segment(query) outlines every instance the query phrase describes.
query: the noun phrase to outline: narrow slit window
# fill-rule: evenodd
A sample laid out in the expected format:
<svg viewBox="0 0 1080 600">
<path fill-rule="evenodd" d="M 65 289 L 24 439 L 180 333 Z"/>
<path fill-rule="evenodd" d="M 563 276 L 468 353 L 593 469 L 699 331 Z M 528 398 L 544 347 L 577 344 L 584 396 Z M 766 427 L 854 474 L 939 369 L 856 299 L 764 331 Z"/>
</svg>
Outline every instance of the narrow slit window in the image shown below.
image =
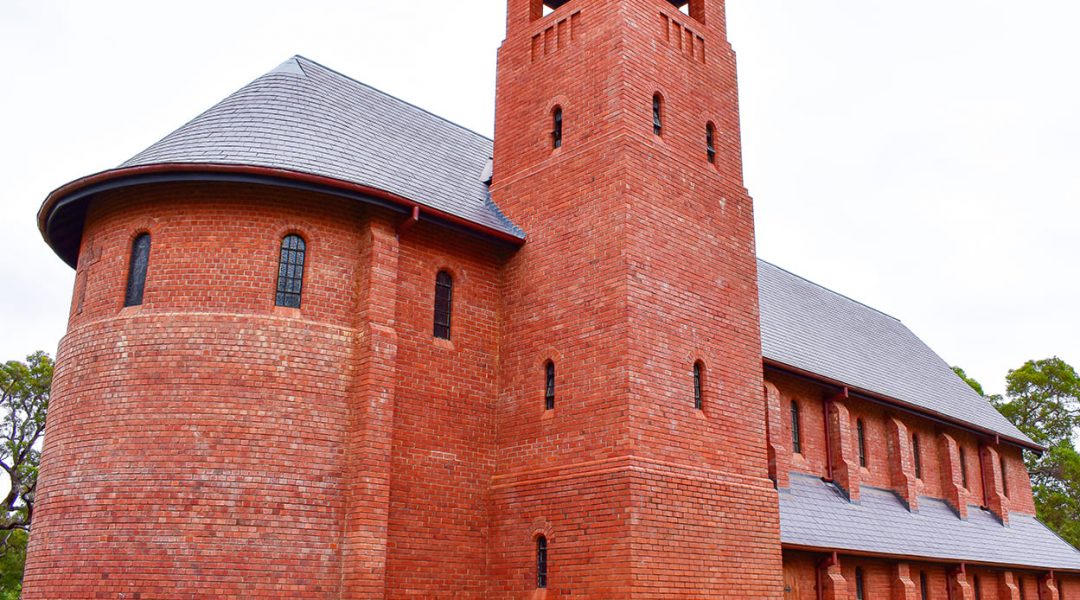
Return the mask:
<svg viewBox="0 0 1080 600">
<path fill-rule="evenodd" d="M 1020 600 L 1026 600 L 1025 582 L 1023 577 L 1017 577 L 1017 586 L 1019 590 Z"/>
<path fill-rule="evenodd" d="M 866 468 L 868 464 L 866 448 L 865 425 L 863 419 L 857 419 L 857 430 L 859 461 L 861 467 Z"/>
<path fill-rule="evenodd" d="M 142 305 L 146 281 L 151 245 L 151 237 L 147 232 L 136 237 L 132 245 L 124 307 Z"/>
<path fill-rule="evenodd" d="M 291 234 L 283 238 L 280 251 L 279 268 L 276 292 L 276 305 L 284 307 L 297 308 L 301 307 L 303 276 L 305 264 L 306 244 L 301 235 Z"/>
<path fill-rule="evenodd" d="M 862 568 L 856 568 L 855 574 L 856 594 L 856 600 L 865 600 L 865 589 L 864 574 Z"/>
<path fill-rule="evenodd" d="M 436 278 L 434 316 L 434 337 L 449 340 L 451 335 L 451 323 L 453 280 L 450 274 L 445 271 L 440 271 Z"/>
<path fill-rule="evenodd" d="M 556 107 L 552 113 L 553 128 L 551 133 L 553 149 L 557 149 L 562 147 L 563 139 L 563 111 L 561 107 Z"/>
<path fill-rule="evenodd" d="M 962 446 L 959 450 L 959 456 L 962 485 L 965 489 L 969 489 L 969 483 L 967 467 L 967 462 L 965 449 Z"/>
<path fill-rule="evenodd" d="M 800 412 L 798 403 L 792 400 L 791 405 L 791 418 L 792 440 L 792 448 L 794 453 L 801 454 L 802 452 L 801 439 L 801 433 Z"/>
<path fill-rule="evenodd" d="M 922 479 L 922 461 L 920 445 L 920 440 L 918 434 L 912 434 L 912 448 L 914 463 L 914 467 L 916 479 Z"/>
<path fill-rule="evenodd" d="M 975 600 L 982 600 L 981 581 L 979 575 L 974 575 L 972 585 L 974 593 Z"/>
<path fill-rule="evenodd" d="M 703 410 L 703 388 L 704 368 L 702 363 L 699 361 L 693 365 L 694 393 L 694 408 L 698 410 Z"/>
<path fill-rule="evenodd" d="M 652 101 L 653 133 L 658 136 L 662 134 L 663 127 L 662 118 L 662 99 L 660 94 L 654 94 Z"/>
<path fill-rule="evenodd" d="M 542 589 L 547 588 L 548 582 L 547 540 L 545 536 L 539 536 L 536 541 L 536 560 L 537 582 L 537 588 Z"/>
<path fill-rule="evenodd" d="M 545 367 L 545 410 L 553 410 L 555 406 L 555 366 L 552 360 L 547 360 Z"/>
<path fill-rule="evenodd" d="M 706 141 L 707 159 L 710 164 L 715 164 L 716 160 L 716 149 L 715 140 L 716 134 L 715 126 L 711 122 L 706 125 Z"/>
<path fill-rule="evenodd" d="M 925 572 L 920 572 L 920 586 L 921 596 L 920 600 L 929 600 L 929 587 L 928 578 Z"/>
<path fill-rule="evenodd" d="M 1005 497 L 1009 497 L 1009 493 L 1008 476 L 1006 460 L 1004 456 L 999 455 L 999 461 L 1001 474 L 1002 486 L 1002 491 Z"/>
</svg>

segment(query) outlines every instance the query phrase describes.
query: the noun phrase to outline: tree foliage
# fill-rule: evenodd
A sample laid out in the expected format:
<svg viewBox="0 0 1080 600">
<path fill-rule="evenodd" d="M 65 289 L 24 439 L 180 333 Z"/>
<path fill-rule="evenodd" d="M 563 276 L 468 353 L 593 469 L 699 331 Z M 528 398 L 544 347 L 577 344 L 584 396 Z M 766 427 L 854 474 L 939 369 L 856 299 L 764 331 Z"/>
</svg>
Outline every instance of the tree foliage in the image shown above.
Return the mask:
<svg viewBox="0 0 1080 600">
<path fill-rule="evenodd" d="M 988 400 L 1007 418 L 1032 439 L 1048 449 L 1041 456 L 1033 452 L 1025 452 L 1025 461 L 1032 478 L 1033 491 L 1038 517 L 1066 540 L 1080 549 L 1080 453 L 1076 448 L 1074 437 L 1080 422 L 1080 378 L 1074 368 L 1059 358 L 1027 361 L 1023 366 L 1009 372 L 1006 378 L 1006 395 L 986 396 L 978 382 L 966 376 L 962 369 L 954 368 L 958 375 Z"/>
<path fill-rule="evenodd" d="M 14 530 L 29 531 L 32 520 L 40 454 L 40 440 L 44 434 L 54 362 L 46 353 L 38 352 L 27 357 L 26 362 L 10 361 L 0 366 L 0 467 L 7 477 L 10 488 L 6 496 L 0 499 L 0 551 Z"/>
</svg>

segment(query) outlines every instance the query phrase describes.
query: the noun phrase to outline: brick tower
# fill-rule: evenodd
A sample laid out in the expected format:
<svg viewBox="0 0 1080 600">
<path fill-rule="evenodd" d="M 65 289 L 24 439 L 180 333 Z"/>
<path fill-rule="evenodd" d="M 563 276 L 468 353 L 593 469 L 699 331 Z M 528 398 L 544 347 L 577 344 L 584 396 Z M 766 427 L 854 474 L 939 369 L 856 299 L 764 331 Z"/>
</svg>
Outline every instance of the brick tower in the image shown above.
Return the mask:
<svg viewBox="0 0 1080 600">
<path fill-rule="evenodd" d="M 504 268 L 496 470 L 493 487 L 491 569 L 492 597 L 516 597 L 544 582 L 548 596 L 779 598 L 781 565 L 777 499 L 768 477 L 752 205 L 742 181 L 735 59 L 726 37 L 724 0 L 509 0 L 507 36 L 499 55 L 492 198 L 530 237 Z M 546 549 L 547 581 L 536 582 L 533 555 L 542 539 Z M 554 370 L 553 386 L 545 385 L 549 370 Z"/>
</svg>

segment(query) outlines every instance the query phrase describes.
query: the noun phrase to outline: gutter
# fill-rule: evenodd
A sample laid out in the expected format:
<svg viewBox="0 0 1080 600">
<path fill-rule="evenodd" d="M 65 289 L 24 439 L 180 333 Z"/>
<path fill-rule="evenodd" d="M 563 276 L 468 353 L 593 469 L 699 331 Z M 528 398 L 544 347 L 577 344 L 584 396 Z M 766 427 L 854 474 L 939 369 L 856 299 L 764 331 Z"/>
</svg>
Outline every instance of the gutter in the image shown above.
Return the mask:
<svg viewBox="0 0 1080 600">
<path fill-rule="evenodd" d="M 382 207 L 419 219 L 419 212 L 422 208 L 425 219 L 451 228 L 517 248 L 525 243 L 524 238 L 422 204 L 385 190 L 332 178 L 283 169 L 245 165 L 189 163 L 164 163 L 113 169 L 78 179 L 51 192 L 37 213 L 38 228 L 44 239 L 65 262 L 74 267 L 77 250 L 74 257 L 64 256 L 49 235 L 59 210 L 86 199 L 98 192 L 138 185 L 187 181 L 209 181 L 258 184 L 300 189 L 343 197 Z"/>
</svg>

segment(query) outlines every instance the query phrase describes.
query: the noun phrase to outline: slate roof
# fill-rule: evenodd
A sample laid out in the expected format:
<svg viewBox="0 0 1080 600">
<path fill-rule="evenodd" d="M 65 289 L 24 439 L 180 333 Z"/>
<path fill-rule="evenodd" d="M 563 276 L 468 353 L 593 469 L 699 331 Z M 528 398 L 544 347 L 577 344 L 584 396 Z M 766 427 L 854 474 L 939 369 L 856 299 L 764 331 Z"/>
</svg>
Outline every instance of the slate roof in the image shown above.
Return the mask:
<svg viewBox="0 0 1080 600">
<path fill-rule="evenodd" d="M 796 474 L 791 477 L 791 488 L 780 492 L 781 537 L 784 544 L 798 546 L 940 560 L 1021 566 L 1041 569 L 1080 570 L 1080 553 L 1032 516 L 1011 513 L 1009 526 L 1003 526 L 991 513 L 975 508 L 970 509 L 968 520 L 962 520 L 942 501 L 926 497 L 919 498 L 919 512 L 910 512 L 892 492 L 865 486 L 861 488 L 861 503 L 849 503 L 836 488 L 815 477 Z"/>
<path fill-rule="evenodd" d="M 850 387 L 872 392 L 1024 442 L 1034 443 L 955 374 L 947 363 L 897 319 L 806 280 L 767 262 L 758 260 L 763 357 L 779 363 L 844 383 Z"/>
<path fill-rule="evenodd" d="M 297 55 L 270 72 L 263 75 L 123 164 L 120 168 L 167 163 L 198 163 L 271 167 L 322 176 L 379 189 L 516 237 L 524 237 L 523 232 L 502 215 L 492 202 L 481 179 L 492 153 L 492 140 L 354 80 L 303 57 Z"/>
</svg>

